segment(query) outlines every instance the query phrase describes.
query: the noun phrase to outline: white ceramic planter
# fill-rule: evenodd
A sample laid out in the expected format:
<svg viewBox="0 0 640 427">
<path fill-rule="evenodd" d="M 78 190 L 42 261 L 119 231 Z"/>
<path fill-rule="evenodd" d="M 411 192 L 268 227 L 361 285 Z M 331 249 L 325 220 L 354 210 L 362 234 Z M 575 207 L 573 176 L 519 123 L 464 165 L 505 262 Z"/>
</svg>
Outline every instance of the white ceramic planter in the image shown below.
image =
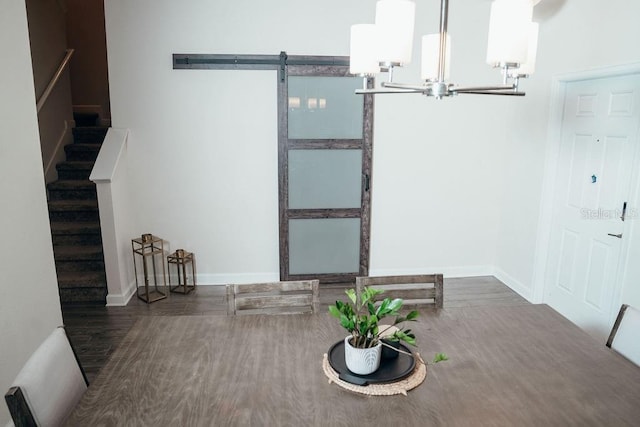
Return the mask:
<svg viewBox="0 0 640 427">
<path fill-rule="evenodd" d="M 347 335 L 344 342 L 345 352 L 345 360 L 347 368 L 353 373 L 361 375 L 367 375 L 376 371 L 380 364 L 382 344 L 380 342 L 375 347 L 362 349 L 352 347 L 349 341 L 352 337 Z"/>
</svg>

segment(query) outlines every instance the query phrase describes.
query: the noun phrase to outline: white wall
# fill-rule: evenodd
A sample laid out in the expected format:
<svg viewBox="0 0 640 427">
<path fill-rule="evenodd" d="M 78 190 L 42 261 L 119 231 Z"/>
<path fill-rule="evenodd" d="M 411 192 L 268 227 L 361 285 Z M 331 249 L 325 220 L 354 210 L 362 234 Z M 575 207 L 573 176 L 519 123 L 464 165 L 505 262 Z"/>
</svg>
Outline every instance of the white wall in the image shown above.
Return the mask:
<svg viewBox="0 0 640 427">
<path fill-rule="evenodd" d="M 171 70 L 171 53 L 278 54 L 282 49 L 291 54 L 348 55 L 349 25 L 374 20 L 375 1 L 349 2 L 334 0 L 322 2 L 189 1 L 107 1 L 106 20 L 113 126 L 131 129 L 128 148 L 132 196 L 138 233 L 152 232 L 171 241 L 172 249 L 183 247 L 196 253 L 201 283 L 278 278 L 278 262 L 276 72 Z M 414 95 L 376 98 L 371 259 L 371 272 L 439 270 L 452 274 L 484 274 L 492 272 L 500 207 L 498 201 L 506 133 L 497 123 L 510 111 L 522 108 L 518 100 L 475 97 L 438 101 Z M 463 83 L 495 83 L 500 77 L 484 64 L 489 3 L 469 1 L 453 6 L 451 28 L 458 30 L 460 55 L 452 75 Z M 420 23 L 425 32 L 437 30 L 437 7 L 419 3 Z M 418 79 L 416 66 L 402 72 L 405 78 Z"/>
<path fill-rule="evenodd" d="M 77 112 L 98 112 L 103 120 L 110 120 L 109 88 L 108 84 L 107 67 L 106 38 L 104 28 L 104 0 L 66 0 L 67 7 L 66 22 L 66 31 L 69 47 L 75 49 L 75 53 L 71 63 L 71 85 L 74 108 Z"/>
<path fill-rule="evenodd" d="M 31 59 L 37 100 L 41 97 L 59 66 L 66 53 L 67 45 L 65 30 L 65 15 L 59 0 L 26 0 L 29 26 L 29 39 L 31 50 Z M 71 84 L 68 69 L 61 76 L 38 115 L 39 125 L 40 143 L 46 182 L 51 182 L 57 179 L 57 171 L 55 167 L 57 163 L 65 160 L 64 146 L 73 142 L 73 138 L 70 124 L 72 120 Z"/>
<path fill-rule="evenodd" d="M 276 86 L 272 72 L 172 71 L 170 53 L 205 53 L 276 54 L 283 49 L 290 54 L 348 55 L 349 25 L 374 20 L 375 0 L 308 2 L 281 0 L 275 2 L 223 1 L 161 2 L 107 1 L 106 14 L 113 125 L 131 129 L 130 145 L 132 188 L 139 232 L 153 232 L 195 252 L 204 282 L 277 277 Z M 534 298 L 533 276 L 546 148 L 551 82 L 553 74 L 638 60 L 638 30 L 633 21 L 640 5 L 630 0 L 569 2 L 564 0 L 549 0 L 538 5 L 535 13 L 541 23 L 538 72 L 521 86 L 529 93 L 523 98 L 469 96 L 439 101 L 414 95 L 377 96 L 375 111 L 371 268 L 373 274 L 427 271 L 441 271 L 449 275 L 494 274 L 528 298 Z M 458 0 L 450 5 L 450 29 L 453 39 L 452 81 L 461 84 L 491 84 L 499 81 L 497 73 L 484 64 L 490 1 Z M 437 32 L 438 5 L 417 1 L 416 50 L 420 33 Z M 415 63 L 397 74 L 400 80 L 417 80 L 418 67 Z M 155 175 L 144 175 L 142 165 L 152 165 Z"/>
<path fill-rule="evenodd" d="M 640 61 L 640 27 L 636 24 L 640 13 L 640 2 L 632 0 L 617 0 L 604 2 L 595 0 L 579 1 L 556 1 L 542 1 L 536 8 L 536 14 L 540 24 L 540 34 L 537 67 L 534 77 L 525 83 L 528 93 L 522 104 L 523 109 L 509 115 L 508 142 L 506 146 L 501 207 L 501 216 L 496 259 L 497 276 L 528 297 L 534 297 L 534 266 L 544 171 L 552 78 L 556 75 Z M 637 284 L 640 275 L 639 271 L 631 274 L 623 292 L 623 299 L 640 306 L 640 292 Z M 637 253 L 640 249 L 640 237 L 637 232 L 632 245 Z"/>
<path fill-rule="evenodd" d="M 35 103 L 34 87 L 24 0 L 0 0 L 0 49 L 11 61 L 11 66 L 0 67 L 0 160 L 0 198 L 2 205 L 0 212 L 0 235 L 2 239 L 0 251 L 0 390 L 6 391 L 25 361 L 42 340 L 58 325 L 62 323 L 46 203 Z M 2 404 L 0 408 L 0 425 L 5 425 L 10 419 L 6 405 Z"/>
</svg>

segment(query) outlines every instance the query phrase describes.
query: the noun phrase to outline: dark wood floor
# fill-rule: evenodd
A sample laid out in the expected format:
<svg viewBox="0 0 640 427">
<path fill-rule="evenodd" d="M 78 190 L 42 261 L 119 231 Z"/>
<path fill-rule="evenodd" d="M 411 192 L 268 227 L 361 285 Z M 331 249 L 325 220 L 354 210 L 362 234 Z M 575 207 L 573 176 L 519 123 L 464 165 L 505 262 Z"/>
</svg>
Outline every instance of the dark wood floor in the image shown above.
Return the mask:
<svg viewBox="0 0 640 427">
<path fill-rule="evenodd" d="M 140 316 L 195 315 L 226 315 L 226 295 L 225 288 L 221 286 L 201 286 L 188 295 L 173 294 L 168 298 L 148 305 L 134 297 L 126 307 L 74 306 L 63 306 L 63 317 L 70 339 L 75 347 L 90 382 L 94 378 L 135 322 Z M 492 276 L 455 279 L 444 279 L 444 306 L 448 308 L 472 306 L 478 305 L 489 306 L 521 305 L 529 303 L 502 283 Z M 321 304 L 323 309 L 336 300 L 343 298 L 345 286 L 321 286 L 320 294 Z"/>
</svg>

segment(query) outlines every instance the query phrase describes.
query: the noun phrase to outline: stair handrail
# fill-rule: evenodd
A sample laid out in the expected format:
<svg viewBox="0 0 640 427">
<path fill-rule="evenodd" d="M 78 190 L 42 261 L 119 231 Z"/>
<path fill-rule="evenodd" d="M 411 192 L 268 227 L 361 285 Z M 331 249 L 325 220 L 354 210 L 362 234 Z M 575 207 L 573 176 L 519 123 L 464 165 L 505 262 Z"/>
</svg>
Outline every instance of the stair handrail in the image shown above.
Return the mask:
<svg viewBox="0 0 640 427">
<path fill-rule="evenodd" d="M 74 52 L 74 49 L 67 49 L 65 55 L 56 71 L 42 94 L 38 100 L 36 104 L 38 113 L 40 112 L 50 95 L 55 86 L 58 82 L 61 76 L 67 67 Z"/>
</svg>

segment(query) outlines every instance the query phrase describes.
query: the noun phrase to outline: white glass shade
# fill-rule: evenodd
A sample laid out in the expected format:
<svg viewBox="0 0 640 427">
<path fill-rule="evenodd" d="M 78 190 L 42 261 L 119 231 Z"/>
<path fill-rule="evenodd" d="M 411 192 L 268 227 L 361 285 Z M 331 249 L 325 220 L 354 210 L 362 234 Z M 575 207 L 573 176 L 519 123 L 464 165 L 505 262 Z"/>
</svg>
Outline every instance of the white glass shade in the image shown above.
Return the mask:
<svg viewBox="0 0 640 427">
<path fill-rule="evenodd" d="M 526 62 L 520 65 L 517 71 L 517 74 L 522 75 L 530 75 L 534 73 L 537 53 L 538 35 L 539 31 L 539 27 L 538 23 L 531 23 L 529 27 L 528 53 Z"/>
<path fill-rule="evenodd" d="M 440 46 L 440 33 L 425 35 L 422 38 L 421 79 L 437 81 L 438 77 L 439 48 Z M 450 74 L 451 41 L 449 36 L 447 33 L 446 40 L 445 67 L 444 79 L 448 81 Z"/>
<path fill-rule="evenodd" d="M 407 64 L 411 63 L 413 37 L 415 18 L 415 2 L 408 0 L 379 0 L 376 5 L 376 17 L 375 22 L 379 29 L 379 34 L 378 57 L 379 61 L 392 63 Z"/>
<path fill-rule="evenodd" d="M 487 55 L 487 63 L 494 65 L 504 63 L 514 63 L 521 64 L 525 62 L 527 58 L 527 54 L 530 24 L 532 20 L 533 8 L 532 0 L 496 0 L 492 2 L 491 11 Z"/>
<path fill-rule="evenodd" d="M 373 24 L 359 24 L 351 26 L 350 53 L 350 73 L 356 75 L 372 75 L 380 72 L 379 61 L 376 50 L 378 46 L 378 35 L 377 27 Z"/>
</svg>

